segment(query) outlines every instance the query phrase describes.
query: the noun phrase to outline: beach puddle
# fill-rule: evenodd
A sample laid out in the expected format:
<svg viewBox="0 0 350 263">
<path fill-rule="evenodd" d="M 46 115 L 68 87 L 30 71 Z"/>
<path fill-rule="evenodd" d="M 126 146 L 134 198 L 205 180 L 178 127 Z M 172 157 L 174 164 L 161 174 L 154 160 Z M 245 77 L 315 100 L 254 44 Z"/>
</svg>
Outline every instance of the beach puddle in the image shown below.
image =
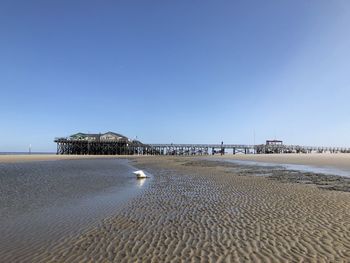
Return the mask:
<svg viewBox="0 0 350 263">
<path fill-rule="evenodd" d="M 0 259 L 9 262 L 16 262 L 27 261 L 35 255 L 48 250 L 57 243 L 79 233 L 99 223 L 102 219 L 115 214 L 122 204 L 142 191 L 147 185 L 148 179 L 137 180 L 132 172 L 136 169 L 129 164 L 127 160 L 100 159 L 98 160 L 73 160 L 12 164 L 0 164 L 0 196 L 2 201 L 0 205 Z"/>
<path fill-rule="evenodd" d="M 291 171 L 306 172 L 318 174 L 335 175 L 337 176 L 350 177 L 350 171 L 343 170 L 335 168 L 329 167 L 319 167 L 308 165 L 291 164 L 277 163 L 260 162 L 244 160 L 235 160 L 229 159 L 222 158 L 218 159 L 208 159 L 211 160 L 221 162 L 225 162 L 239 165 L 253 167 L 257 167 L 271 169 L 283 169 Z"/>
<path fill-rule="evenodd" d="M 192 165 L 212 167 L 220 167 L 228 173 L 232 173 L 239 176 L 261 176 L 282 182 L 287 182 L 302 184 L 312 184 L 326 190 L 330 190 L 350 192 L 350 175 L 348 171 L 332 168 L 317 167 L 304 165 L 284 164 L 236 160 L 220 158 L 216 159 L 210 159 L 206 158 L 198 161 L 191 162 L 184 165 Z"/>
</svg>

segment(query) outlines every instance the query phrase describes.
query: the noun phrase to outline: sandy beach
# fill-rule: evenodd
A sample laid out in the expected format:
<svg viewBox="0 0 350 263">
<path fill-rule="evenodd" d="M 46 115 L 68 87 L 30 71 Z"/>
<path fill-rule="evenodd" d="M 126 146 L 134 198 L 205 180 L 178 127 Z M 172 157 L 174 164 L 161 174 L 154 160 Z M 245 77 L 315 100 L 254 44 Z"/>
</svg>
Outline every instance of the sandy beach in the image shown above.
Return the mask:
<svg viewBox="0 0 350 263">
<path fill-rule="evenodd" d="M 122 1 L 0 1 L 1 117 L 0 142 L 0 263 L 304 263 L 350 263 L 350 124 L 349 120 L 350 76 L 350 0 L 328 1 Z"/>
<path fill-rule="evenodd" d="M 179 157 L 153 157 L 133 158 L 133 165 L 152 173 L 148 189 L 130 201 L 115 215 L 104 219 L 99 225 L 78 236 L 65 240 L 44 253 L 36 254 L 33 260 L 37 262 L 347 262 L 350 257 L 350 194 L 343 191 L 331 191 L 320 188 L 313 184 L 304 184 L 281 181 L 248 173 L 237 172 L 236 168 L 216 162 L 204 161 L 197 158 Z"/>
<path fill-rule="evenodd" d="M 219 155 L 209 155 L 204 157 L 209 158 L 217 158 L 248 161 L 264 162 L 280 164 L 294 164 L 309 165 L 323 167 L 331 167 L 350 171 L 350 154 L 344 154 L 338 153 L 336 154 L 249 154 L 245 155 L 241 154 L 231 155 L 233 154 Z M 90 159 L 123 158 L 145 158 L 145 156 L 131 155 L 132 156 L 122 155 L 118 156 L 114 155 L 67 155 L 45 154 L 34 154 L 30 155 L 0 155 L 0 163 L 20 162 L 35 161 L 69 160 Z"/>
</svg>

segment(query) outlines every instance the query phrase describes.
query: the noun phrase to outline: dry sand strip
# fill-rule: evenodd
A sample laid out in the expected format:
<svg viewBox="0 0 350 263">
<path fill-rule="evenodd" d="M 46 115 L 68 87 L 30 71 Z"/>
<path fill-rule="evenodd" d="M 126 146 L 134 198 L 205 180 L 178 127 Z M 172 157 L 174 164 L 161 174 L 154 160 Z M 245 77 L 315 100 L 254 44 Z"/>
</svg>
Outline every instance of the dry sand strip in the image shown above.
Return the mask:
<svg viewBox="0 0 350 263">
<path fill-rule="evenodd" d="M 129 156 L 107 155 L 67 155 L 45 154 L 8 154 L 4 155 L 0 155 L 0 163 L 11 163 L 39 161 L 46 161 L 67 160 L 89 159 L 109 158 L 126 158 Z"/>
<path fill-rule="evenodd" d="M 32 261 L 39 262 L 349 262 L 350 256 L 350 193 L 322 190 L 314 186 L 290 183 L 282 183 L 263 177 L 238 175 L 224 167 L 199 164 L 188 158 L 152 158 L 139 158 L 135 161 L 137 166 L 153 173 L 150 186 L 142 195 L 132 200 L 114 217 L 105 219 L 99 226 L 74 239 L 65 241 L 46 253 L 36 256 Z"/>
</svg>

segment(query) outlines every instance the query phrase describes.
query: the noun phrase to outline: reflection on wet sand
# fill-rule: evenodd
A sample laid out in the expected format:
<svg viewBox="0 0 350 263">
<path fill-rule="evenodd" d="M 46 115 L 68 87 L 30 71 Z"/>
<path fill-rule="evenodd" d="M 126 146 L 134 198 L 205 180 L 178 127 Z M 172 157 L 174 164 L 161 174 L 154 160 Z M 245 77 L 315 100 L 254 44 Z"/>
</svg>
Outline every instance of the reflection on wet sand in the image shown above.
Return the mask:
<svg viewBox="0 0 350 263">
<path fill-rule="evenodd" d="M 137 180 L 137 184 L 139 188 L 143 188 L 142 187 L 145 183 L 146 182 L 146 178 L 138 178 Z"/>
</svg>

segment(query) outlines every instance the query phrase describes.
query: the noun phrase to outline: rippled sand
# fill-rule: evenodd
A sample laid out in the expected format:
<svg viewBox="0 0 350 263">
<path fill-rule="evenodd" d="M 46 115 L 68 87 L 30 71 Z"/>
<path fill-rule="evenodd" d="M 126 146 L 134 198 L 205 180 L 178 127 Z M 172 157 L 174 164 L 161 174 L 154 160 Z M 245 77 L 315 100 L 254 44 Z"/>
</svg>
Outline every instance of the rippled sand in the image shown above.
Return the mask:
<svg viewBox="0 0 350 263">
<path fill-rule="evenodd" d="M 141 196 L 135 198 L 113 217 L 106 219 L 97 227 L 76 238 L 63 242 L 48 252 L 37 256 L 35 261 L 40 262 L 347 262 L 350 257 L 350 193 L 322 190 L 314 186 L 291 183 L 283 183 L 263 177 L 238 175 L 224 167 L 194 163 L 188 165 L 189 158 L 151 158 L 137 158 L 137 166 L 153 173 L 149 189 Z"/>
</svg>

